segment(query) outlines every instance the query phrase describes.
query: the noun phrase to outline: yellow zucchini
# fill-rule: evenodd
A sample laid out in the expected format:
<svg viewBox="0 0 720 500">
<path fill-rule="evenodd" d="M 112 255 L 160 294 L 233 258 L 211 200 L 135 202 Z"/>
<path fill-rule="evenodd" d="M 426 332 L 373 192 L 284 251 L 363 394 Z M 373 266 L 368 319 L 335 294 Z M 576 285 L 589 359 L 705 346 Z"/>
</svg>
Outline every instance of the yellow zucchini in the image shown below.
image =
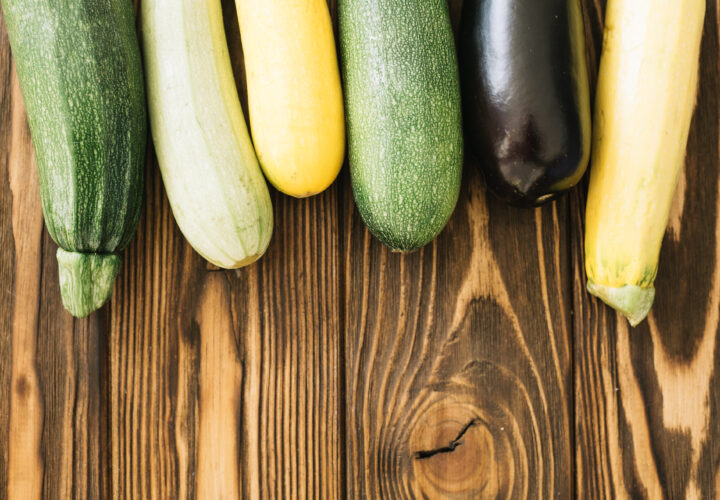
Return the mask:
<svg viewBox="0 0 720 500">
<path fill-rule="evenodd" d="M 336 178 L 342 165 L 345 151 L 345 129 L 342 94 L 332 25 L 326 0 L 236 0 L 246 69 L 251 132 L 259 161 L 268 180 L 280 191 L 295 197 L 311 196 L 325 190 Z"/>
<path fill-rule="evenodd" d="M 688 135 L 697 93 L 700 48 L 706 0 L 669 0 L 660 5 L 655 0 L 609 0 L 607 6 L 605 34 L 596 98 L 591 176 L 586 214 L 585 259 L 589 291 L 625 315 L 634 327 L 646 317 L 652 305 L 660 248 L 667 224 L 679 173 L 684 161 Z"/>
</svg>

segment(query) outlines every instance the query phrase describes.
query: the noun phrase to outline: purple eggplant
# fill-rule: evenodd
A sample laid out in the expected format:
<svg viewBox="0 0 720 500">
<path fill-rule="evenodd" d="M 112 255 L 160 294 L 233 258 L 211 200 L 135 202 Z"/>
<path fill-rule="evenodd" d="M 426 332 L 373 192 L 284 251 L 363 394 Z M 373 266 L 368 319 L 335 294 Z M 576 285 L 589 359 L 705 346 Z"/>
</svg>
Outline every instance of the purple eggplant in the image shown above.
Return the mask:
<svg viewBox="0 0 720 500">
<path fill-rule="evenodd" d="M 573 186 L 582 178 L 588 164 L 591 140 L 591 116 L 583 18 L 579 0 L 465 0 L 462 15 L 459 49 L 466 136 L 466 141 L 478 157 L 480 165 L 490 189 L 501 198 L 516 205 L 537 206 L 552 199 Z"/>
</svg>

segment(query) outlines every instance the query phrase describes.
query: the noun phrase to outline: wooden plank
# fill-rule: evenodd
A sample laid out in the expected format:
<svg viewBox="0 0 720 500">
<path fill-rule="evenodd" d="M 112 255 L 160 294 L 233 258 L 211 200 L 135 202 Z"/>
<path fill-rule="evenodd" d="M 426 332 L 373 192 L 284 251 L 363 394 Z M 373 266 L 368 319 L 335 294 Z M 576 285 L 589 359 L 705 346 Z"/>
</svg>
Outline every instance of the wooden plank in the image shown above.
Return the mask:
<svg viewBox="0 0 720 500">
<path fill-rule="evenodd" d="M 570 278 L 565 201 L 543 210 L 525 211 L 509 208 L 486 196 L 475 165 L 469 164 L 468 179 L 455 215 L 439 240 L 414 255 L 399 255 L 388 252 L 366 232 L 348 195 L 344 232 L 345 282 L 347 466 L 348 487 L 351 498 L 408 496 L 444 498 L 571 497 L 572 489 Z M 456 439 L 462 443 L 453 450 L 420 459 L 415 454 L 447 447 Z"/>
<path fill-rule="evenodd" d="M 110 333 L 112 462 L 114 496 L 219 498 L 219 486 L 226 494 L 232 486 L 249 497 L 262 493 L 288 496 L 333 498 L 340 495 L 340 432 L 338 418 L 338 329 L 336 257 L 338 248 L 332 236 L 337 203 L 334 191 L 308 201 L 298 201 L 275 195 L 276 232 L 270 251 L 260 264 L 238 272 L 213 271 L 186 245 L 174 224 L 156 172 L 148 187 L 156 201 L 141 221 L 142 232 L 125 257 L 133 265 L 125 265 L 111 308 L 112 328 Z M 164 262 L 177 262 L 175 269 Z"/>
<path fill-rule="evenodd" d="M 137 236 L 128 251 L 110 311 L 110 423 L 112 446 L 112 489 L 114 497 L 165 498 L 306 497 L 338 498 L 343 490 L 340 414 L 340 340 L 338 292 L 338 188 L 308 200 L 295 200 L 274 192 L 275 234 L 267 255 L 258 263 L 240 271 L 222 271 L 207 264 L 189 247 L 175 225 L 153 157 L 147 174 L 146 205 Z M 245 101 L 244 75 L 234 2 L 223 1 L 226 29 L 239 91 Z"/>
<path fill-rule="evenodd" d="M 717 424 L 720 413 L 720 350 L 717 345 L 720 309 L 720 194 L 718 117 L 720 98 L 718 26 L 718 2 L 708 2 L 702 53 L 700 91 L 689 143 L 685 174 L 680 182 L 661 256 L 655 307 L 647 322 L 634 329 L 608 308 L 586 294 L 582 249 L 584 198 L 580 192 L 572 201 L 575 317 L 575 412 L 577 492 L 579 498 L 712 498 L 720 495 L 720 428 Z M 604 2 L 596 2 L 588 11 L 591 24 L 600 28 Z M 595 53 L 600 48 L 601 30 L 595 29 Z"/>
<path fill-rule="evenodd" d="M 438 240 L 414 255 L 391 254 L 369 235 L 353 205 L 351 191 L 346 183 L 343 222 L 346 384 L 347 485 L 350 498 L 523 498 L 572 497 L 571 319 L 570 266 L 566 200 L 535 212 L 508 207 L 486 195 L 475 161 L 468 155 L 463 190 L 455 214 Z M 456 26 L 461 2 L 449 2 Z"/>
<path fill-rule="evenodd" d="M 37 297 L 41 282 L 42 250 L 41 246 L 43 222 L 37 195 L 38 186 L 37 175 L 33 170 L 33 154 L 16 76 L 14 70 L 9 83 L 11 90 L 11 139 L 8 150 L 7 171 L 12 197 L 12 230 L 16 260 L 13 279 L 13 295 L 16 303 L 10 316 L 10 331 L 12 340 L 9 426 L 8 437 L 8 497 L 40 498 L 43 468 L 40 446 L 42 429 L 43 411 L 35 357 L 38 331 L 39 302 Z"/>
<path fill-rule="evenodd" d="M 38 371 L 42 400 L 42 412 L 38 414 L 42 421 L 41 457 L 44 468 L 39 475 L 33 471 L 33 479 L 42 479 L 42 498 L 96 498 L 107 497 L 109 485 L 106 476 L 108 457 L 104 444 L 107 440 L 106 356 L 107 316 L 103 311 L 83 321 L 73 320 L 63 309 L 60 298 L 55 257 L 56 247 L 45 232 L 43 236 L 43 263 L 38 335 L 35 363 Z"/>
<path fill-rule="evenodd" d="M 438 242 L 409 257 L 389 253 L 369 236 L 353 206 L 346 170 L 338 186 L 312 200 L 296 201 L 274 193 L 276 235 L 264 261 L 240 272 L 217 271 L 204 263 L 186 244 L 174 224 L 152 156 L 149 160 L 146 207 L 137 237 L 127 252 L 112 305 L 86 321 L 74 321 L 61 310 L 53 244 L 42 228 L 32 151 L 4 29 L 0 27 L 0 138 L 5 152 L 0 165 L 0 330 L 0 385 L 11 390 L 0 402 L 0 486 L 0 497 L 138 497 L 301 496 L 433 496 L 437 497 L 550 496 L 592 498 L 633 496 L 705 498 L 720 495 L 720 409 L 717 336 L 720 305 L 720 177 L 718 173 L 718 4 L 708 6 L 699 105 L 690 140 L 687 175 L 682 180 L 661 262 L 656 309 L 646 325 L 631 331 L 612 312 L 585 294 L 581 247 L 583 192 L 549 208 L 530 212 L 507 208 L 487 196 L 471 159 L 457 213 Z M 596 67 L 604 1 L 585 1 L 592 65 Z M 228 35 L 242 91 L 242 67 L 232 1 L 225 1 Z M 461 0 L 449 2 L 456 22 Z"/>
<path fill-rule="evenodd" d="M 12 143 L 12 130 L 10 126 L 12 115 L 11 101 L 12 97 L 12 67 L 10 50 L 4 23 L 0 27 L 0 99 L 0 150 L 7 152 L 0 156 L 0 386 L 6 391 L 10 388 L 11 378 L 12 313 L 14 305 L 15 248 L 12 225 L 12 210 L 13 196 L 10 184 L 8 163 L 10 147 Z M 8 485 L 9 436 L 10 397 L 0 398 L 0 485 Z M 7 487 L 0 487 L 0 500 L 7 499 Z"/>
</svg>

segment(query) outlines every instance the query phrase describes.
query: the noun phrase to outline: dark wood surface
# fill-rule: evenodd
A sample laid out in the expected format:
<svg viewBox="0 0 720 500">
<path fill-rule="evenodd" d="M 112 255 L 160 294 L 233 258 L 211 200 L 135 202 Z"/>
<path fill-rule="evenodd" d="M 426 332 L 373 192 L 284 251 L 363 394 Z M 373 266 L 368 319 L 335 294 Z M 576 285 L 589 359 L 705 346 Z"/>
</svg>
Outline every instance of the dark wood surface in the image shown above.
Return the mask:
<svg viewBox="0 0 720 500">
<path fill-rule="evenodd" d="M 185 242 L 173 220 L 152 151 L 148 153 L 145 207 L 136 237 L 127 251 L 111 304 L 86 320 L 74 320 L 61 309 L 54 244 L 43 227 L 31 142 L 4 25 L 0 26 L 0 308 L 0 498 L 426 498 L 720 498 L 720 278 L 720 85 L 719 2 L 708 2 L 698 105 L 691 132 L 686 170 L 678 191 L 661 259 L 656 305 L 648 321 L 635 329 L 584 291 L 582 241 L 585 185 L 548 207 L 531 211 L 507 207 L 487 194 L 474 160 L 468 156 L 460 202 L 447 228 L 436 241 L 413 255 L 392 254 L 369 235 L 354 207 L 347 169 L 325 194 L 297 201 L 274 192 L 275 234 L 267 255 L 257 264 L 239 271 L 221 271 L 205 263 Z M 602 38 L 604 1 L 584 1 L 590 66 L 594 82 Z M 228 39 L 240 90 L 244 98 L 242 57 L 232 0 L 223 1 Z M 462 0 L 449 1 L 456 27 Z"/>
</svg>

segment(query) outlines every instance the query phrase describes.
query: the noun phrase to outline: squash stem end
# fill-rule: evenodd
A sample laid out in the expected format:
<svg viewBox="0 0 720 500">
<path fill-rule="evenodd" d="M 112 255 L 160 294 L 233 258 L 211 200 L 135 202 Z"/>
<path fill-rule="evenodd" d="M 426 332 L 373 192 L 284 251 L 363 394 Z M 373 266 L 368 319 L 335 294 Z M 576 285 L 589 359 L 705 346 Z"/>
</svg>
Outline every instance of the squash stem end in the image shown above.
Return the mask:
<svg viewBox="0 0 720 500">
<path fill-rule="evenodd" d="M 63 306 L 76 318 L 83 318 L 103 306 L 110 298 L 121 261 L 120 255 L 114 254 L 105 254 L 83 253 L 69 251 L 59 248 L 57 252 L 57 257 L 59 268 L 59 277 Z"/>
<path fill-rule="evenodd" d="M 587 290 L 593 295 L 599 298 L 608 305 L 620 312 L 625 316 L 634 328 L 645 319 L 649 313 L 653 303 L 655 294 L 655 287 L 644 288 L 634 285 L 627 285 L 620 287 L 614 287 L 596 284 L 592 280 L 588 280 L 587 285 Z"/>
</svg>

